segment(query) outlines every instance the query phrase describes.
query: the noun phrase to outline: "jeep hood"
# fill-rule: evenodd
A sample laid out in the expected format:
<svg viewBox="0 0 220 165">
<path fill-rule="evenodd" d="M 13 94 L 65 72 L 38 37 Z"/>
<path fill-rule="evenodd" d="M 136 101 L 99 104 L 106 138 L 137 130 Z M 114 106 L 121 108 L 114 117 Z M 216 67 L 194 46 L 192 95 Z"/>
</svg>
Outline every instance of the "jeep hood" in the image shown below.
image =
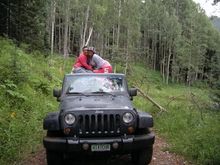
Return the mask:
<svg viewBox="0 0 220 165">
<path fill-rule="evenodd" d="M 129 98 L 127 97 L 129 96 L 121 95 L 117 96 L 105 95 L 100 95 L 94 96 L 68 96 L 62 99 L 61 105 L 60 105 L 62 110 L 64 111 L 73 110 L 90 110 L 94 109 L 95 110 L 100 109 L 104 110 L 111 109 L 133 109 L 133 107 Z"/>
</svg>

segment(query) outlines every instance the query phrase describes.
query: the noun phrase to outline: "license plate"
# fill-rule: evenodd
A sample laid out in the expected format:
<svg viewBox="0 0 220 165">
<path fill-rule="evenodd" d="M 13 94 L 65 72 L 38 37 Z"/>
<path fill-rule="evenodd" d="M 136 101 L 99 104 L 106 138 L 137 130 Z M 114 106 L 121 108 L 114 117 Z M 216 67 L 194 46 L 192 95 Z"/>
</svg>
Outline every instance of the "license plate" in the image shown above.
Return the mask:
<svg viewBox="0 0 220 165">
<path fill-rule="evenodd" d="M 99 152 L 106 151 L 110 151 L 110 144 L 94 144 L 92 145 L 91 146 L 91 151 L 94 152 L 94 151 Z"/>
</svg>

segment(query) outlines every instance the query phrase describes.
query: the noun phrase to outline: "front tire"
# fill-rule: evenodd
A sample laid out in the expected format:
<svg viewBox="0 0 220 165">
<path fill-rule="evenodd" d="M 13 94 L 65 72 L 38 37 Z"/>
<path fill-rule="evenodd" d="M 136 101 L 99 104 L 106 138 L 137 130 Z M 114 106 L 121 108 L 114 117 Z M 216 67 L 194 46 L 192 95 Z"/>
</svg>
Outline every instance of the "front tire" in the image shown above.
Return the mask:
<svg viewBox="0 0 220 165">
<path fill-rule="evenodd" d="M 146 149 L 139 151 L 137 151 L 131 154 L 132 158 L 132 163 L 135 165 L 146 165 L 150 163 L 152 158 L 153 150 L 153 146 L 151 146 Z"/>
<path fill-rule="evenodd" d="M 62 165 L 64 160 L 63 154 L 59 152 L 56 152 L 47 150 L 46 152 L 47 162 L 48 165 Z"/>
</svg>

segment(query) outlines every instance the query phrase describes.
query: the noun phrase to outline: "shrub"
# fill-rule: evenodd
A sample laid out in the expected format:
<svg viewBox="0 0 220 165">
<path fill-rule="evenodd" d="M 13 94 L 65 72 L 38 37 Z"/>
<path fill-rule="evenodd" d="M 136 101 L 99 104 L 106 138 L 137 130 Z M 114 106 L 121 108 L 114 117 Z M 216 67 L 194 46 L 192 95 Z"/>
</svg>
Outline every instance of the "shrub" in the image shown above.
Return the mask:
<svg viewBox="0 0 220 165">
<path fill-rule="evenodd" d="M 43 135 L 42 122 L 43 117 L 50 111 L 54 111 L 56 106 L 56 102 L 49 93 L 52 92 L 51 88 L 57 84 L 57 77 L 58 69 L 54 69 L 54 74 L 51 80 L 43 73 L 50 73 L 52 68 L 48 66 L 47 59 L 42 56 L 40 57 L 35 57 L 22 51 L 21 49 L 17 48 L 9 41 L 0 39 L 0 114 L 0 164 L 12 164 L 13 161 L 19 159 L 27 152 L 35 151 L 37 146 L 41 143 Z M 64 75 L 58 75 L 61 77 Z"/>
</svg>

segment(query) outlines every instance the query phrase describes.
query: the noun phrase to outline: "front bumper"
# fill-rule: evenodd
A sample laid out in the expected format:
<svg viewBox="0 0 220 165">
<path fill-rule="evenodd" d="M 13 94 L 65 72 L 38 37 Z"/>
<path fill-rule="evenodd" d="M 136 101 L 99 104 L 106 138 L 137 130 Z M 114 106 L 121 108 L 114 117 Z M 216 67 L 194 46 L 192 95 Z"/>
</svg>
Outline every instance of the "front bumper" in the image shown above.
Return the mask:
<svg viewBox="0 0 220 165">
<path fill-rule="evenodd" d="M 142 135 L 130 135 L 119 137 L 113 137 L 93 138 L 88 138 L 60 137 L 44 137 L 43 142 L 44 146 L 46 149 L 60 152 L 77 152 L 81 151 L 84 152 L 82 145 L 86 143 L 90 146 L 93 144 L 110 144 L 111 146 L 111 151 L 109 152 L 114 152 L 118 153 L 119 152 L 128 153 L 135 150 L 141 150 L 153 145 L 154 143 L 155 135 L 152 133 L 148 134 Z M 112 144 L 116 142 L 120 145 L 117 149 L 113 149 Z M 90 147 L 86 152 L 90 152 L 91 151 Z M 108 152 L 110 151 L 105 151 Z"/>
</svg>

